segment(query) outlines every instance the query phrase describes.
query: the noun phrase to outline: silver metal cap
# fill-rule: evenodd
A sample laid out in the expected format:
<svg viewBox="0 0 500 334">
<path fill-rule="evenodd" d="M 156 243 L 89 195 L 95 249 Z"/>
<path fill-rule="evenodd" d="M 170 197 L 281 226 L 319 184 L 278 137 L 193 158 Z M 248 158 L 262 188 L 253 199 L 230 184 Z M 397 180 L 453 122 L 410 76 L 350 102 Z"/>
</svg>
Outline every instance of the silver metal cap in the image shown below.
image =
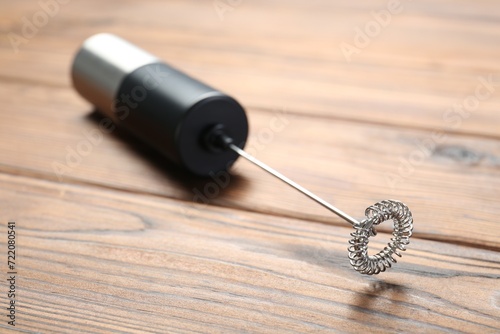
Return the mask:
<svg viewBox="0 0 500 334">
<path fill-rule="evenodd" d="M 111 117 L 113 117 L 113 106 L 116 95 L 122 82 L 126 76 L 142 66 L 160 61 L 158 58 L 117 36 L 112 34 L 105 33 L 101 33 L 92 36 L 83 43 L 74 60 L 72 68 L 72 79 L 75 89 L 86 99 L 92 103 L 100 110 Z"/>
</svg>

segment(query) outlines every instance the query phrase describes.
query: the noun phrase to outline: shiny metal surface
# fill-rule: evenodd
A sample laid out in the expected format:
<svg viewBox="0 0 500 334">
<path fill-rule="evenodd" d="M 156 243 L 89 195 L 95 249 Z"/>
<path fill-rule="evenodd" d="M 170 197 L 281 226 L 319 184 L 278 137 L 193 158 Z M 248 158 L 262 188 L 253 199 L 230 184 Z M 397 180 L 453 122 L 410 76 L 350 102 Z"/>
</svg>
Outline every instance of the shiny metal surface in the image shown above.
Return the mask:
<svg viewBox="0 0 500 334">
<path fill-rule="evenodd" d="M 311 192 L 277 171 L 254 157 L 238 147 L 234 144 L 230 144 L 229 147 L 231 149 L 247 160 L 253 163 L 282 181 L 291 186 L 329 210 L 343 219 L 353 225 L 353 226 L 360 223 L 355 219 L 339 209 L 335 207 Z"/>
<path fill-rule="evenodd" d="M 290 179 L 254 157 L 232 143 L 230 139 L 226 139 L 227 147 L 237 153 L 242 157 L 294 188 L 340 217 L 354 226 L 355 232 L 351 233 L 352 238 L 349 242 L 350 246 L 348 248 L 350 262 L 354 269 L 362 274 L 371 275 L 380 273 L 391 267 L 393 263 L 398 262 L 393 258 L 393 254 L 401 257 L 400 251 L 405 251 L 412 233 L 413 227 L 413 220 L 411 212 L 406 205 L 401 202 L 393 200 L 387 200 L 379 202 L 367 208 L 365 212 L 367 219 L 360 222 L 348 215 Z M 368 255 L 368 247 L 369 237 L 373 236 L 377 234 L 374 227 L 387 220 L 392 220 L 394 224 L 393 236 L 387 246 L 377 254 L 372 256 Z"/>
<path fill-rule="evenodd" d="M 72 68 L 72 78 L 75 89 L 85 98 L 92 103 L 109 116 L 113 117 L 113 106 L 116 95 L 123 80 L 126 76 L 142 66 L 160 61 L 158 58 L 117 36 L 105 33 L 101 33 L 90 37 L 83 43 L 75 58 Z"/>
<path fill-rule="evenodd" d="M 363 274 L 371 275 L 383 272 L 397 262 L 393 255 L 402 256 L 400 251 L 405 251 L 412 233 L 413 227 L 413 220 L 412 215 L 409 209 L 404 203 L 394 200 L 386 200 L 377 203 L 367 208 L 365 213 L 367 218 L 355 226 L 355 232 L 351 233 L 352 238 L 349 242 L 350 245 L 348 249 L 350 262 L 354 269 Z M 373 256 L 368 254 L 368 249 L 369 237 L 377 233 L 372 228 L 387 220 L 393 220 L 393 231 L 391 240 L 383 250 Z"/>
</svg>

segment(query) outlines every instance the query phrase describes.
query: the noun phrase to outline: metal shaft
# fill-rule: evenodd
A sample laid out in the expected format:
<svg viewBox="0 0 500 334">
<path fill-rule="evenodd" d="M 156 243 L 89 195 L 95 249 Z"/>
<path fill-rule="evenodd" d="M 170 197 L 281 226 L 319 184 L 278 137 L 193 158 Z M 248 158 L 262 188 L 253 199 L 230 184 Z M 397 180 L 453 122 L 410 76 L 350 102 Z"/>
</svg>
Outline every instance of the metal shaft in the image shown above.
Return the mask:
<svg viewBox="0 0 500 334">
<path fill-rule="evenodd" d="M 282 174 L 260 161 L 237 146 L 232 143 L 228 145 L 229 148 L 250 162 L 256 165 L 262 169 L 299 191 L 319 204 L 326 208 L 341 218 L 353 225 L 359 225 L 360 223 L 355 219 L 350 216 L 344 212 L 333 206 L 319 197 Z"/>
</svg>

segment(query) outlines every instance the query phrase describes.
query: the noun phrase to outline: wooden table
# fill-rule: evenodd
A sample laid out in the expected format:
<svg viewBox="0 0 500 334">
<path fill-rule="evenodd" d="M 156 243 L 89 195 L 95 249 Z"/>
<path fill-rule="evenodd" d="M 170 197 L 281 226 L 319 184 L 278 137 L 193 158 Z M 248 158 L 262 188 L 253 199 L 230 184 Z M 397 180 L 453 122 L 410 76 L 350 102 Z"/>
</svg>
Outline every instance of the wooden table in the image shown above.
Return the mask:
<svg viewBox="0 0 500 334">
<path fill-rule="evenodd" d="M 497 1 L 335 1 L 70 1 L 54 0 L 17 2 L 1 0 L 0 27 L 3 37 L 0 43 L 0 208 L 2 261 L 1 272 L 1 331 L 56 333 L 81 332 L 377 332 L 445 332 L 498 333 L 500 329 L 500 240 L 498 222 L 500 211 L 500 15 Z M 219 186 L 215 180 L 193 178 L 121 130 L 104 133 L 98 127 L 100 116 L 71 88 L 69 66 L 81 42 L 90 35 L 104 31 L 119 34 L 193 76 L 234 96 L 246 108 L 251 124 L 248 151 L 338 207 L 362 220 L 365 207 L 389 197 L 406 202 L 414 213 L 415 229 L 409 249 L 391 270 L 376 276 L 361 276 L 350 267 L 346 250 L 352 228 L 345 222 L 242 159 L 236 163 L 228 186 Z M 15 327 L 8 324 L 7 234 L 9 221 L 15 221 Z M 379 249 L 389 240 L 391 225 L 380 224 L 378 237 L 371 239 L 370 248 Z"/>
</svg>

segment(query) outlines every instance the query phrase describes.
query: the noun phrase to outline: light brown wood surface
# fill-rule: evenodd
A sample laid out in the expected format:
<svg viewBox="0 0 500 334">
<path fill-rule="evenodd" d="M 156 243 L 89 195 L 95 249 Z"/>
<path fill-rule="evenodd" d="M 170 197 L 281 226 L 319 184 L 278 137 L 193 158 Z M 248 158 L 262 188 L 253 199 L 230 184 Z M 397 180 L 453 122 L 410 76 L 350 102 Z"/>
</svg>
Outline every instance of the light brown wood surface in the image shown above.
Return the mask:
<svg viewBox="0 0 500 334">
<path fill-rule="evenodd" d="M 340 49 L 342 43 L 353 44 L 356 30 L 375 20 L 373 12 L 386 11 L 389 1 L 141 1 L 72 1 L 61 5 L 55 16 L 15 52 L 7 36 L 12 32 L 22 35 L 23 17 L 29 18 L 42 9 L 37 1 L 12 2 L 1 0 L 0 5 L 0 102 L 0 213 L 2 254 L 7 252 L 7 221 L 16 220 L 18 264 L 16 328 L 10 326 L 1 312 L 0 331 L 56 333 L 79 332 L 257 332 L 446 332 L 495 333 L 500 331 L 500 227 L 500 12 L 496 1 L 401 1 L 400 10 L 349 62 Z M 193 178 L 121 130 L 101 134 L 89 154 L 58 176 L 53 164 L 65 163 L 68 150 L 76 149 L 89 132 L 97 133 L 99 116 L 72 88 L 68 71 L 75 53 L 84 38 L 103 31 L 119 34 L 193 76 L 234 96 L 246 108 L 250 123 L 249 152 L 359 220 L 367 206 L 387 198 L 403 200 L 414 213 L 415 228 L 409 249 L 390 271 L 374 277 L 361 276 L 349 267 L 347 254 L 350 225 L 245 161 L 237 161 L 228 187 L 217 188 L 217 197 L 205 193 L 215 181 Z M 485 97 L 465 115 L 449 111 L 477 96 L 478 89 Z M 390 224 L 384 224 L 369 246 L 379 250 L 389 238 Z M 7 307 L 6 255 L 1 270 L 0 309 Z M 213 3 L 231 5 L 221 19 Z M 206 204 L 196 193 L 206 196 Z"/>
</svg>

